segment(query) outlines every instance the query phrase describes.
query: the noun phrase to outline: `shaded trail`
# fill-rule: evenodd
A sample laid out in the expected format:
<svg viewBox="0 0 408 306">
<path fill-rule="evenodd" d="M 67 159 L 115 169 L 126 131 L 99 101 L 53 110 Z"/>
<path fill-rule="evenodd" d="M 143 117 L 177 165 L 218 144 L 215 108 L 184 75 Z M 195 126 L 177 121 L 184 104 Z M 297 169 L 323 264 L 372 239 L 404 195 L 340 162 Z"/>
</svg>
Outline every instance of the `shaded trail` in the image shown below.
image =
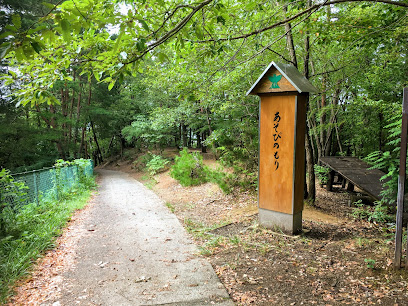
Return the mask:
<svg viewBox="0 0 408 306">
<path fill-rule="evenodd" d="M 211 266 L 206 260 L 195 255 L 198 251 L 175 215 L 171 214 L 156 195 L 141 184 L 124 173 L 106 170 L 97 170 L 101 177 L 99 192 L 95 199 L 95 203 L 84 223 L 87 232 L 78 243 L 76 265 L 63 275 L 65 279 L 60 300 L 54 301 L 61 305 L 200 305 L 214 304 L 219 305 L 234 305 Z"/>
</svg>

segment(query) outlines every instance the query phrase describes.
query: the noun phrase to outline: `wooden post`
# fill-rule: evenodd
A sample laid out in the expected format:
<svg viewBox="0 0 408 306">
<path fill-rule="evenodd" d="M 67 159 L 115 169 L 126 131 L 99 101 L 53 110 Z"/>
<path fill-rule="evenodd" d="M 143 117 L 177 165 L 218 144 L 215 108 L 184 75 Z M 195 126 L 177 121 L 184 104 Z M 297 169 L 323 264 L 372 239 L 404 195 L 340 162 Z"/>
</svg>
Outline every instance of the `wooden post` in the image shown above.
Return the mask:
<svg viewBox="0 0 408 306">
<path fill-rule="evenodd" d="M 276 227 L 287 233 L 294 234 L 302 229 L 302 216 L 304 187 L 305 153 L 306 108 L 309 92 L 317 92 L 316 88 L 292 65 L 276 63 L 272 62 L 266 69 L 247 93 L 260 96 L 260 112 L 259 135 L 260 144 L 259 153 L 259 176 L 258 203 L 260 224 L 271 229 Z"/>
<path fill-rule="evenodd" d="M 342 188 L 345 188 L 346 186 L 346 182 L 347 182 L 346 178 L 342 177 Z"/>
<path fill-rule="evenodd" d="M 331 170 L 328 175 L 328 178 L 326 186 L 326 190 L 328 191 L 332 191 L 333 182 L 334 182 L 335 171 L 333 170 Z"/>
<path fill-rule="evenodd" d="M 398 180 L 397 210 L 396 217 L 395 249 L 394 264 L 396 268 L 401 268 L 402 246 L 402 231 L 403 215 L 404 199 L 405 187 L 406 167 L 407 145 L 407 138 L 408 116 L 408 88 L 404 88 L 403 93 L 402 116 L 401 146 L 400 151 L 400 166 Z"/>
</svg>

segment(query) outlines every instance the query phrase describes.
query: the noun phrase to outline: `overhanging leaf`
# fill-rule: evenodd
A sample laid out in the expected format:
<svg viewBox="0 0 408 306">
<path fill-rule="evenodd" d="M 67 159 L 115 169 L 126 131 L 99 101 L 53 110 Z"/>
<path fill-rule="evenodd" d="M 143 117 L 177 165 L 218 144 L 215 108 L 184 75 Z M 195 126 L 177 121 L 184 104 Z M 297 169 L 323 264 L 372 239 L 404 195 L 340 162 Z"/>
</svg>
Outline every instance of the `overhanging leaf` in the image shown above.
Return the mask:
<svg viewBox="0 0 408 306">
<path fill-rule="evenodd" d="M 68 20 L 64 19 L 62 19 L 60 23 L 61 28 L 63 37 L 65 41 L 69 42 L 71 39 L 71 25 Z"/>
<path fill-rule="evenodd" d="M 145 20 L 141 19 L 138 19 L 138 20 L 141 24 L 143 28 L 147 31 L 151 31 L 150 30 Z"/>
<path fill-rule="evenodd" d="M 21 28 L 21 18 L 19 14 L 14 14 L 12 17 L 12 22 L 17 30 Z"/>
<path fill-rule="evenodd" d="M 108 87 L 109 92 L 111 89 L 112 89 L 115 84 L 116 80 L 112 80 Z"/>
<path fill-rule="evenodd" d="M 125 32 L 121 30 L 117 38 L 116 39 L 115 45 L 113 50 L 114 50 L 115 53 L 118 49 L 120 43 L 122 39 L 124 33 Z"/>
<path fill-rule="evenodd" d="M 4 58 L 7 54 L 9 51 L 11 47 L 11 44 L 8 44 L 8 47 L 7 45 L 2 47 L 1 49 L 0 47 L 0 59 Z"/>
<path fill-rule="evenodd" d="M 3 39 L 14 34 L 13 32 L 8 31 L 6 32 L 5 32 L 0 35 L 0 39 Z"/>
<path fill-rule="evenodd" d="M 24 48 L 20 47 L 16 49 L 15 52 L 16 57 L 19 62 L 23 62 L 25 58 L 24 54 L 23 49 Z"/>
<path fill-rule="evenodd" d="M 40 53 L 40 52 L 42 49 L 41 45 L 37 42 L 32 42 L 31 45 L 35 51 L 35 52 Z"/>
</svg>

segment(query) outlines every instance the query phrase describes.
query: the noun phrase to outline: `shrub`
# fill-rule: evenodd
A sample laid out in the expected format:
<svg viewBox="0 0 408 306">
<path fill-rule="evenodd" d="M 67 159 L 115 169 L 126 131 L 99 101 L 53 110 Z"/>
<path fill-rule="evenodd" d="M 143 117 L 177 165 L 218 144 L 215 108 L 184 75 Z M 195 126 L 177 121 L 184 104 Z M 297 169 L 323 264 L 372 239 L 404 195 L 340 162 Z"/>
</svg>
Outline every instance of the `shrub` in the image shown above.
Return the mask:
<svg viewBox="0 0 408 306">
<path fill-rule="evenodd" d="M 87 168 L 91 167 L 91 162 L 89 159 L 85 159 L 81 158 L 82 159 L 76 159 L 71 162 L 71 164 L 76 165 L 78 169 L 78 176 L 79 184 L 86 188 L 96 187 L 95 186 L 95 181 L 93 176 L 91 175 L 87 175 Z"/>
<path fill-rule="evenodd" d="M 153 158 L 153 154 L 150 152 L 148 152 L 138 157 L 133 163 L 133 168 L 139 171 L 142 171 L 146 166 L 149 161 Z"/>
<path fill-rule="evenodd" d="M 207 175 L 208 171 L 208 168 L 204 166 L 202 156 L 197 153 L 189 153 L 185 147 L 180 153 L 180 156 L 175 157 L 175 164 L 172 166 L 170 174 L 172 177 L 179 181 L 181 185 L 186 186 L 198 185 L 204 183 L 208 181 Z"/>
<path fill-rule="evenodd" d="M 205 167 L 205 171 L 207 176 L 208 181 L 212 182 L 216 184 L 220 187 L 223 192 L 227 194 L 231 192 L 231 179 L 230 181 L 231 176 L 229 176 L 225 173 L 221 171 L 223 170 L 219 168 L 215 170 L 212 170 L 207 167 Z"/>
<path fill-rule="evenodd" d="M 5 236 L 8 231 L 8 228 L 11 224 L 10 219 L 10 215 L 19 207 L 12 207 L 8 204 L 6 199 L 14 198 L 12 199 L 16 200 L 12 202 L 22 202 L 26 199 L 24 197 L 26 194 L 25 189 L 29 188 L 22 182 L 18 182 L 14 180 L 10 174 L 10 170 L 2 169 L 0 172 L 0 185 L 1 189 L 0 194 L 0 237 Z"/>
<path fill-rule="evenodd" d="M 159 172 L 163 170 L 169 162 L 168 160 L 159 155 L 155 155 L 153 154 L 151 159 L 146 164 L 147 170 L 148 170 L 150 175 L 154 175 Z"/>
<path fill-rule="evenodd" d="M 328 180 L 328 175 L 330 171 L 330 169 L 326 167 L 317 165 L 314 165 L 314 167 L 315 173 L 321 185 L 327 184 Z"/>
<path fill-rule="evenodd" d="M 185 148 L 180 152 L 180 156 L 175 158 L 175 163 L 171 169 L 170 175 L 179 181 L 181 185 L 186 186 L 198 185 L 207 182 L 212 182 L 218 185 L 224 193 L 231 193 L 231 177 L 224 173 L 220 167 L 215 170 L 213 170 L 203 164 L 203 160 L 202 156 L 198 153 L 188 153 L 187 149 Z"/>
</svg>

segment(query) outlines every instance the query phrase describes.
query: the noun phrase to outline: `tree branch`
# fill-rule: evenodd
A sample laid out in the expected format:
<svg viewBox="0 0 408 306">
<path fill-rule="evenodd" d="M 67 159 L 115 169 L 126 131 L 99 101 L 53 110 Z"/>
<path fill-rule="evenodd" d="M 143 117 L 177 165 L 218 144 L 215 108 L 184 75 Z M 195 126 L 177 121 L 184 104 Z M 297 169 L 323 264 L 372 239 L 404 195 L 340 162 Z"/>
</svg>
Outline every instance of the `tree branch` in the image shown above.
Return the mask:
<svg viewBox="0 0 408 306">
<path fill-rule="evenodd" d="M 335 0 L 331 1 L 327 1 L 320 4 L 316 4 L 293 16 L 281 21 L 275 23 L 269 26 L 254 31 L 249 33 L 234 37 L 213 39 L 193 41 L 196 43 L 203 43 L 212 42 L 227 41 L 236 40 L 250 37 L 280 26 L 290 22 L 297 18 L 310 12 L 315 9 L 320 9 L 321 7 L 340 3 L 353 2 L 362 2 L 364 1 L 358 0 Z M 408 8 L 408 3 L 398 2 L 390 0 L 365 0 L 364 2 L 370 2 L 381 3 L 404 7 Z"/>
<path fill-rule="evenodd" d="M 148 37 L 154 37 L 164 26 L 170 18 L 174 16 L 174 15 L 179 9 L 184 8 L 188 8 L 193 9 L 195 8 L 189 5 L 177 5 L 173 10 L 173 11 L 168 14 L 165 18 L 163 22 L 157 29 L 147 36 Z"/>
<path fill-rule="evenodd" d="M 195 14 L 205 6 L 212 2 L 214 0 L 205 0 L 193 8 L 191 12 L 180 21 L 174 28 L 169 31 L 158 40 L 149 45 L 142 53 L 131 60 L 123 64 L 129 64 L 135 62 L 154 49 L 158 46 L 162 44 L 179 32 L 190 20 Z"/>
</svg>

